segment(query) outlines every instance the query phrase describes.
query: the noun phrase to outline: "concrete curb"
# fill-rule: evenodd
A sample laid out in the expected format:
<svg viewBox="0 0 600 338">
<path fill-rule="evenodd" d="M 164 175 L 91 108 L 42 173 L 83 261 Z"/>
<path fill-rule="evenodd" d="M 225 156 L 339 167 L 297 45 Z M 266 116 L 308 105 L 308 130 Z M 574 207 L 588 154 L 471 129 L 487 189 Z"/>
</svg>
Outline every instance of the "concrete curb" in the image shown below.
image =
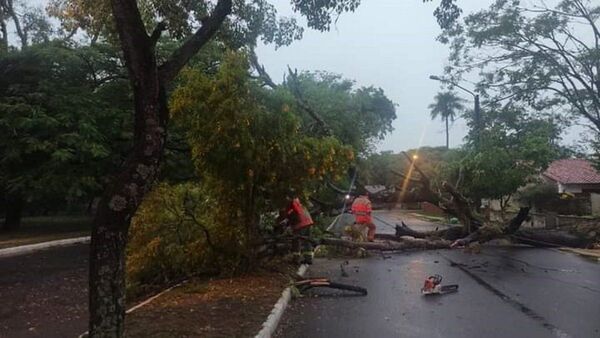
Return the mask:
<svg viewBox="0 0 600 338">
<path fill-rule="evenodd" d="M 50 241 L 39 243 L 8 248 L 0 249 L 0 258 L 4 257 L 8 257 L 26 254 L 35 252 L 51 248 L 83 243 L 89 243 L 90 239 L 89 235 L 84 237 L 73 238 L 58 240 Z"/>
<path fill-rule="evenodd" d="M 600 251 L 598 250 L 583 249 L 573 248 L 572 248 L 565 247 L 557 249 L 563 252 L 569 252 L 590 259 L 595 260 L 600 263 Z"/>
<path fill-rule="evenodd" d="M 281 296 L 274 306 L 271 312 L 264 323 L 262 324 L 262 328 L 259 332 L 254 338 L 270 338 L 274 334 L 285 311 L 291 299 L 292 291 L 291 287 L 288 287 L 283 291 Z M 309 267 L 309 265 L 304 264 L 299 267 L 297 274 L 300 276 L 304 276 Z M 336 223 L 341 216 L 337 216 L 328 227 L 327 230 L 330 230 Z M 314 249 L 315 253 L 319 250 L 320 246 L 318 246 Z"/>
<path fill-rule="evenodd" d="M 291 299 L 291 287 L 287 287 L 282 293 L 282 295 L 276 303 L 273 308 L 266 321 L 262 324 L 262 328 L 255 338 L 270 338 L 274 333 L 277 328 L 283 314 L 289 303 Z M 304 264 L 300 266 L 297 272 L 298 275 L 303 276 L 308 269 L 308 265 Z"/>
</svg>

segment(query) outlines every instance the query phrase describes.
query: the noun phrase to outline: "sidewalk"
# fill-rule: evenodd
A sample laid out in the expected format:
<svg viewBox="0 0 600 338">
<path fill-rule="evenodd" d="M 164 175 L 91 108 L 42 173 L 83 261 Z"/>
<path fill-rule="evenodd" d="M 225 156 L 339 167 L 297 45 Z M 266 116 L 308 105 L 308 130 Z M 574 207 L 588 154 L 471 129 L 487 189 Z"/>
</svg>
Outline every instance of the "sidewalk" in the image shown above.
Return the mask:
<svg viewBox="0 0 600 338">
<path fill-rule="evenodd" d="M 596 260 L 600 263 L 600 249 L 588 249 L 568 248 L 560 248 L 561 251 L 571 252 L 590 259 Z"/>
</svg>

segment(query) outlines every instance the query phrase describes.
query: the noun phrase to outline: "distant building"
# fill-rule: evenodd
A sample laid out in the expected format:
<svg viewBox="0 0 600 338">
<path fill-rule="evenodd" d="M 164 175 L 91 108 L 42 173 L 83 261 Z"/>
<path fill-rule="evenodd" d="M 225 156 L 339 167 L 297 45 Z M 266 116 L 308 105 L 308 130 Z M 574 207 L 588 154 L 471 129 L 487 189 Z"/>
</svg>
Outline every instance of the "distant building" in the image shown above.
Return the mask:
<svg viewBox="0 0 600 338">
<path fill-rule="evenodd" d="M 370 195 L 375 195 L 383 192 L 388 189 L 383 185 L 366 185 L 364 187 Z"/>
<path fill-rule="evenodd" d="M 593 167 L 592 163 L 584 159 L 561 159 L 551 163 L 548 168 L 542 175 L 548 181 L 557 184 L 557 192 L 560 194 L 564 193 L 577 194 L 600 193 L 600 173 Z"/>
<path fill-rule="evenodd" d="M 584 159 L 561 159 L 551 163 L 545 171 L 540 174 L 543 183 L 531 183 L 519 189 L 520 193 L 529 188 L 533 189 L 547 187 L 538 191 L 535 197 L 530 196 L 530 202 L 534 212 L 567 215 L 600 215 L 600 173 L 594 167 L 592 163 Z M 484 205 L 488 205 L 491 211 L 500 211 L 500 200 L 484 200 Z M 515 198 L 510 201 L 507 210 L 515 211 L 523 202 Z"/>
</svg>

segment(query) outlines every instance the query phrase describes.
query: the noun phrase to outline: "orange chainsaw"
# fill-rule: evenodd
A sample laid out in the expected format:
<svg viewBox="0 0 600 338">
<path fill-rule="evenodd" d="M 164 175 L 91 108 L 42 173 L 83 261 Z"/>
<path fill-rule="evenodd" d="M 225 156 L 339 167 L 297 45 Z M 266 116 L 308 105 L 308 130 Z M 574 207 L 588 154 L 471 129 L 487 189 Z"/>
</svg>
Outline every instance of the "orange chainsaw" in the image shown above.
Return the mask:
<svg viewBox="0 0 600 338">
<path fill-rule="evenodd" d="M 441 275 L 436 274 L 428 277 L 425 281 L 422 289 L 421 287 L 421 291 L 423 295 L 433 295 L 450 293 L 458 291 L 458 284 L 448 285 L 441 285 L 442 279 Z"/>
</svg>

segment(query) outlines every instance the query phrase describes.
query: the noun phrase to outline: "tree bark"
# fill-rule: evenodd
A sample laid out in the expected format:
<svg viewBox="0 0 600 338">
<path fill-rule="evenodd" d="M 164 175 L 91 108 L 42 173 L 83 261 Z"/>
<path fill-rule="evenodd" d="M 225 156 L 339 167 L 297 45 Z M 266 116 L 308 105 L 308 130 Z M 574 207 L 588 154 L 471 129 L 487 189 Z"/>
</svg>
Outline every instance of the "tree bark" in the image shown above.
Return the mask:
<svg viewBox="0 0 600 338">
<path fill-rule="evenodd" d="M 367 242 L 358 242 L 334 238 L 322 238 L 319 244 L 338 246 L 356 249 L 361 248 L 367 250 L 390 251 L 398 251 L 414 249 L 420 249 L 424 250 L 433 249 L 445 249 L 450 248 L 451 242 L 443 239 L 432 240 L 420 239 L 402 239 Z M 377 235 L 376 238 L 382 238 L 381 235 Z M 383 238 L 387 239 L 389 238 L 385 237 Z"/>
<path fill-rule="evenodd" d="M 6 7 L 5 9 L 8 15 L 12 18 L 14 26 L 15 26 L 15 30 L 21 41 L 21 46 L 23 49 L 27 47 L 28 43 L 28 41 L 27 32 L 23 30 L 21 24 L 20 19 L 15 10 L 14 9 L 14 4 L 13 0 L 6 0 Z"/>
<path fill-rule="evenodd" d="M 0 41 L 0 53 L 4 53 L 8 52 L 8 34 L 6 22 L 4 16 L 2 7 L 0 5 L 0 32 L 1 36 Z"/>
<path fill-rule="evenodd" d="M 93 226 L 90 256 L 89 287 L 89 337 L 122 337 L 124 331 L 125 309 L 125 251 L 130 221 L 158 175 L 164 151 L 169 112 L 168 113 L 166 87 L 195 53 L 213 36 L 231 10 L 231 0 L 220 0 L 212 14 L 203 24 L 201 28 L 180 47 L 163 66 L 159 67 L 155 55 L 156 34 L 152 37 L 148 35 L 140 15 L 136 0 L 111 0 L 112 10 L 134 94 L 134 132 L 133 149 L 125 162 L 123 169 L 106 191 L 99 203 Z"/>
<path fill-rule="evenodd" d="M 13 194 L 8 194 L 6 197 L 6 208 L 5 219 L 1 229 L 4 231 L 14 231 L 20 227 L 24 202 L 21 196 Z"/>
<path fill-rule="evenodd" d="M 463 226 L 452 226 L 446 229 L 433 231 L 423 232 L 416 231 L 412 229 L 403 222 L 401 225 L 396 224 L 395 231 L 395 237 L 408 236 L 419 238 L 442 238 L 448 240 L 454 240 L 458 239 L 462 236 L 463 232 Z"/>
<path fill-rule="evenodd" d="M 445 122 L 446 140 L 446 148 L 449 149 L 449 119 L 447 115 L 445 118 Z"/>
</svg>

